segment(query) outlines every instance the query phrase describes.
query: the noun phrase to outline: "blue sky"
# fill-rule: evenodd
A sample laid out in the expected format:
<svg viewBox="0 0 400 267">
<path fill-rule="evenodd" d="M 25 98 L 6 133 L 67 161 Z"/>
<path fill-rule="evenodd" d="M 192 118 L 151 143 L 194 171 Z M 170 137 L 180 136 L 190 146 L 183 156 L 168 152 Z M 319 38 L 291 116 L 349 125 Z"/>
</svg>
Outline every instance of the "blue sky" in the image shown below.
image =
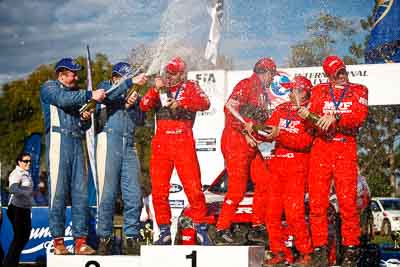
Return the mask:
<svg viewBox="0 0 400 267">
<path fill-rule="evenodd" d="M 101 52 L 107 55 L 112 62 L 126 59 L 131 50 L 141 44 L 157 44 L 161 33 L 167 24 L 168 32 L 163 34 L 180 36 L 184 42 L 205 49 L 210 22 L 206 9 L 207 0 L 31 0 L 0 0 L 0 84 L 16 78 L 24 77 L 41 64 L 52 63 L 63 57 L 84 55 L 86 43 L 90 45 L 93 53 Z M 225 19 L 219 52 L 234 59 L 235 69 L 249 69 L 259 57 L 270 56 L 283 66 L 288 59 L 290 46 L 307 38 L 306 25 L 321 12 L 323 12 L 357 21 L 370 15 L 375 1 L 315 0 L 225 0 Z M 338 46 L 337 54 L 344 54 L 344 49 L 348 47 L 348 42 Z M 360 33 L 355 39 L 361 40 L 365 33 Z"/>
</svg>

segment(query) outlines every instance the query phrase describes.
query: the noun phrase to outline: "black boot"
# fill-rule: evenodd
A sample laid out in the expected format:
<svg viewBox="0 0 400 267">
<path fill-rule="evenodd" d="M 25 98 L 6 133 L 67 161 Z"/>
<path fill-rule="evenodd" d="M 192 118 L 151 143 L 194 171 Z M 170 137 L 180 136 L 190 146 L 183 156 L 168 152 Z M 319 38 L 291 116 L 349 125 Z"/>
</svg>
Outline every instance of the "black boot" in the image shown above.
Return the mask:
<svg viewBox="0 0 400 267">
<path fill-rule="evenodd" d="M 223 230 L 217 230 L 216 235 L 214 242 L 217 245 L 238 245 L 238 243 L 233 236 L 229 229 L 225 229 Z"/>
<path fill-rule="evenodd" d="M 125 255 L 140 255 L 140 248 L 141 244 L 140 243 L 140 239 L 137 237 L 125 237 L 123 241 L 122 254 Z"/>
<path fill-rule="evenodd" d="M 326 246 L 322 246 L 320 247 L 316 247 L 314 250 L 312 257 L 312 266 L 315 267 L 325 267 L 329 266 L 328 259 L 328 250 Z"/>
<path fill-rule="evenodd" d="M 156 245 L 171 245 L 172 243 L 170 227 L 170 225 L 160 225 L 160 230 L 159 239 L 153 243 Z"/>
<path fill-rule="evenodd" d="M 206 224 L 196 224 L 194 225 L 196 230 L 197 238 L 200 242 L 200 245 L 208 246 L 213 245 L 213 243 L 210 238 L 208 232 L 208 225 Z"/>
<path fill-rule="evenodd" d="M 345 252 L 344 253 L 343 260 L 341 266 L 344 267 L 356 267 L 359 260 L 360 252 L 358 247 L 354 246 L 349 246 L 344 248 Z"/>
<path fill-rule="evenodd" d="M 271 253 L 270 255 L 271 257 L 264 262 L 263 267 L 284 267 L 286 266 L 286 262 L 285 255 L 283 252 L 278 252 L 280 253 Z"/>
<path fill-rule="evenodd" d="M 98 247 L 97 252 L 98 255 L 111 255 L 112 253 L 113 239 L 110 237 L 106 238 L 100 238 Z"/>
<path fill-rule="evenodd" d="M 247 239 L 251 242 L 257 244 L 259 244 L 263 246 L 265 245 L 266 237 L 266 229 L 264 225 L 260 224 L 252 227 L 251 228 L 248 233 Z"/>
</svg>

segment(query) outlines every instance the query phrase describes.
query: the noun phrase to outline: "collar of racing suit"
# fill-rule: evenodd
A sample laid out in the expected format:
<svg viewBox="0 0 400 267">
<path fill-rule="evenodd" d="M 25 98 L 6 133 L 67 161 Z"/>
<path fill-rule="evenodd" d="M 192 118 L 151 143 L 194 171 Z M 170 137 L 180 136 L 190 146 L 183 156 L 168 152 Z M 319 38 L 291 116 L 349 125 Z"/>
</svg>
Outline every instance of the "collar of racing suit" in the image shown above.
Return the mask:
<svg viewBox="0 0 400 267">
<path fill-rule="evenodd" d="M 184 81 L 181 81 L 179 82 L 173 86 L 169 87 L 167 87 L 169 93 L 173 94 L 174 93 L 181 88 L 184 83 Z M 175 97 L 174 94 L 173 97 Z"/>
</svg>

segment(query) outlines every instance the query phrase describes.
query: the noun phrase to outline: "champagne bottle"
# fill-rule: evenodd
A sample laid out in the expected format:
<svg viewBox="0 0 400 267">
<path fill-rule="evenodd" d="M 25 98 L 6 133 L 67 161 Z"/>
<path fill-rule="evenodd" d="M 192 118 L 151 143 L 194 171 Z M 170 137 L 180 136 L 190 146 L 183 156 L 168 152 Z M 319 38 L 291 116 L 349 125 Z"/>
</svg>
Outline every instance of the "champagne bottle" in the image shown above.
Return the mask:
<svg viewBox="0 0 400 267">
<path fill-rule="evenodd" d="M 140 69 L 138 69 L 137 72 L 136 72 L 133 74 L 130 72 L 124 75 L 118 82 L 114 84 L 105 92 L 106 94 L 106 95 L 110 93 L 117 88 L 124 82 L 129 79 L 130 79 L 135 76 L 139 73 Z M 92 99 L 90 99 L 86 104 L 81 107 L 79 111 L 81 115 L 84 111 L 89 111 L 95 109 L 97 102 L 96 100 Z"/>
<path fill-rule="evenodd" d="M 97 103 L 94 99 L 90 99 L 86 104 L 81 107 L 79 111 L 80 113 L 81 114 L 86 111 L 89 111 L 95 109 Z"/>
<path fill-rule="evenodd" d="M 136 92 L 140 92 L 139 91 L 142 86 L 137 84 L 133 84 L 133 86 L 128 90 L 126 98 L 127 99 L 134 93 Z"/>
<path fill-rule="evenodd" d="M 253 131 L 262 136 L 266 136 L 270 134 L 271 134 L 272 130 L 272 127 L 267 125 L 256 124 L 252 126 Z"/>
<path fill-rule="evenodd" d="M 321 117 L 318 115 L 314 113 L 310 112 L 308 116 L 305 118 L 315 124 Z"/>
</svg>

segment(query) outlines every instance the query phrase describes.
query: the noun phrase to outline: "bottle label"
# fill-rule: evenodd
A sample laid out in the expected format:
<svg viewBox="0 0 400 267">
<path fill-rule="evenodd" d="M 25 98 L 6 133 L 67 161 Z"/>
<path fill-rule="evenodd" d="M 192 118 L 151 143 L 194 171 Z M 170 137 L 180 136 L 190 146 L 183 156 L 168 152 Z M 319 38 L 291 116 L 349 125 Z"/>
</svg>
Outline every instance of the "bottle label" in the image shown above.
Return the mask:
<svg viewBox="0 0 400 267">
<path fill-rule="evenodd" d="M 271 142 L 262 142 L 257 145 L 257 147 L 261 154 L 264 159 L 265 159 L 271 156 L 274 148 L 275 148 L 275 141 Z"/>
<path fill-rule="evenodd" d="M 167 106 L 168 102 L 168 97 L 167 93 L 160 93 L 159 96 L 160 94 L 160 99 L 162 107 L 163 107 Z"/>
</svg>

